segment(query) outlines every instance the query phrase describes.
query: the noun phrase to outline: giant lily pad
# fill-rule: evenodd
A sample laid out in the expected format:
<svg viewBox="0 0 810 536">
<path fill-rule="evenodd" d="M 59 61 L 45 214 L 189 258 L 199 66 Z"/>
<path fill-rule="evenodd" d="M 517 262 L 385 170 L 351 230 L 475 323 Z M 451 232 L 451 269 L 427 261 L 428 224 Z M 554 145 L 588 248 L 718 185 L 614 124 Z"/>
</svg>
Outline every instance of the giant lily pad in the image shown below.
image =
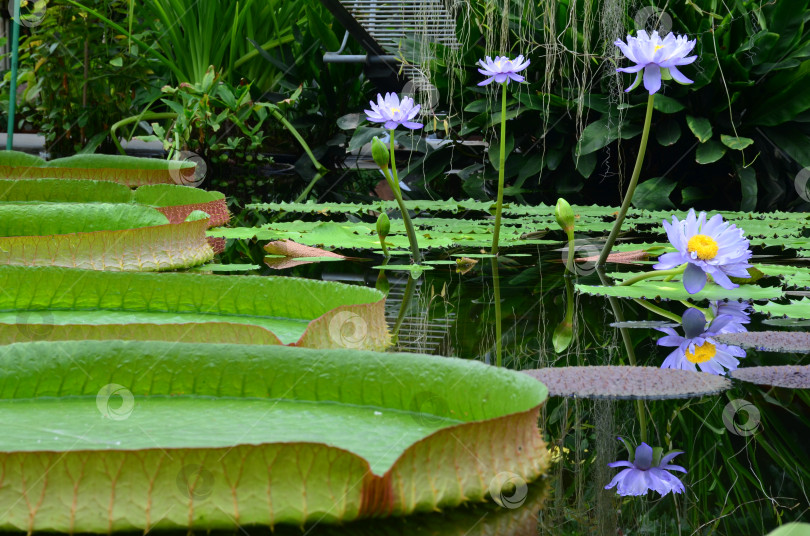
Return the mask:
<svg viewBox="0 0 810 536">
<path fill-rule="evenodd" d="M 194 266 L 212 260 L 214 253 L 204 237 L 209 218 L 207 214 L 196 212 L 189 216 L 189 220 L 180 224 L 171 224 L 165 216 L 153 208 L 129 204 L 6 204 L 0 205 L 0 264 L 32 266 L 59 266 L 101 270 L 145 271 L 170 270 Z"/>
<path fill-rule="evenodd" d="M 141 186 L 147 184 L 188 184 L 192 182 L 197 164 L 187 161 L 173 161 L 133 157 L 133 156 L 95 154 L 79 155 L 58 159 L 47 162 L 27 154 L 13 151 L 2 151 L 0 155 L 0 179 L 29 179 L 50 178 L 99 180 L 116 182 L 131 187 Z"/>
<path fill-rule="evenodd" d="M 810 389 L 810 365 L 800 366 L 783 365 L 785 366 L 770 366 L 748 367 L 730 372 L 730 376 L 735 379 L 752 383 L 759 385 L 764 385 L 789 388 L 794 389 Z"/>
<path fill-rule="evenodd" d="M 810 332 L 784 331 L 754 331 L 750 332 L 728 333 L 716 336 L 717 341 L 722 343 L 768 351 L 783 352 L 795 352 L 806 353 L 810 352 Z"/>
<path fill-rule="evenodd" d="M 243 343 L 248 344 L 289 344 L 318 348 L 384 349 L 390 342 L 384 316 L 384 297 L 379 291 L 365 287 L 294 278 L 253 276 L 224 276 L 183 273 L 147 273 L 86 271 L 62 268 L 32 268 L 0 266 L 0 343 L 31 340 L 122 339 Z"/>
<path fill-rule="evenodd" d="M 137 203 L 154 207 L 167 216 L 171 223 L 182 223 L 195 209 L 205 212 L 210 215 L 209 226 L 220 226 L 229 222 L 230 216 L 224 194 L 220 192 L 203 190 L 187 186 L 164 184 L 142 186 L 134 191 L 124 185 L 105 181 L 65 179 L 36 179 L 34 180 L 12 180 L 0 181 L 0 202 L 47 202 L 70 203 Z"/>
<path fill-rule="evenodd" d="M 521 371 L 547 384 L 550 396 L 558 396 L 600 399 L 670 399 L 694 397 L 718 393 L 731 388 L 731 381 L 716 375 L 677 369 L 664 369 L 653 367 L 629 366 L 570 366 L 535 369 Z"/>
<path fill-rule="evenodd" d="M 473 361 L 424 355 L 312 350 L 274 346 L 216 345 L 129 341 L 27 342 L 0 348 L 0 466 L 4 467 L 0 501 L 4 506 L 1 530 L 68 532 L 147 531 L 183 527 L 202 530 L 235 529 L 245 525 L 342 521 L 427 511 L 485 499 L 495 479 L 507 472 L 528 483 L 547 469 L 548 454 L 536 424 L 547 392 L 542 384 L 522 374 Z M 36 498 L 36 509 L 23 497 Z"/>
</svg>

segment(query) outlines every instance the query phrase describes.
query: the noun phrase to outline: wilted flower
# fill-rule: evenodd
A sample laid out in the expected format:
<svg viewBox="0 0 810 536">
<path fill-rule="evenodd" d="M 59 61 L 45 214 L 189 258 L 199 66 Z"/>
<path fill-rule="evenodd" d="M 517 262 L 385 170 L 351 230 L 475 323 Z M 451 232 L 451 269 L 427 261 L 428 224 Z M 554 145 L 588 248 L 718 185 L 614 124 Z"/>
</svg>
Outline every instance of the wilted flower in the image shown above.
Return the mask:
<svg viewBox="0 0 810 536">
<path fill-rule="evenodd" d="M 610 489 L 615 486 L 619 495 L 626 496 L 645 495 L 649 489 L 655 491 L 663 496 L 670 492 L 681 493 L 686 489 L 680 479 L 668 472 L 672 470 L 687 472 L 682 466 L 668 464 L 672 459 L 684 451 L 671 451 L 662 457 L 663 449 L 659 447 L 654 449 L 643 441 L 634 451 L 625 439 L 619 438 L 626 445 L 630 457 L 630 461 L 620 461 L 609 463 L 608 467 L 627 467 L 612 479 L 605 489 Z"/>
<path fill-rule="evenodd" d="M 530 64 L 530 60 L 524 60 L 524 55 L 519 55 L 514 61 L 504 56 L 496 56 L 494 61 L 488 55 L 484 60 L 479 60 L 478 64 L 482 67 L 477 70 L 489 78 L 477 84 L 481 86 L 487 85 L 494 81 L 498 83 L 509 83 L 510 79 L 519 82 L 523 82 L 525 78 L 517 73 L 523 70 Z"/>
<path fill-rule="evenodd" d="M 713 337 L 722 333 L 732 333 L 727 329 L 739 327 L 739 324 L 732 315 L 726 314 L 715 317 L 707 328 L 705 315 L 696 308 L 689 308 L 682 317 L 683 336 L 679 335 L 672 327 L 655 328 L 668 335 L 657 340 L 658 345 L 677 348 L 667 356 L 660 368 L 669 368 L 696 371 L 699 365 L 701 371 L 719 375 L 725 374 L 726 370 L 735 370 L 739 364 L 737 357 L 746 357 L 746 351 L 740 347 L 727 345 L 717 342 Z"/>
<path fill-rule="evenodd" d="M 423 128 L 422 124 L 410 121 L 415 118 L 421 109 L 420 105 L 414 103 L 413 98 L 405 96 L 400 100 L 396 93 L 387 93 L 384 98 L 380 93 L 377 97 L 377 103 L 370 101 L 371 110 L 365 110 L 368 120 L 377 123 L 384 123 L 384 127 L 388 129 L 393 129 L 400 125 L 410 129 L 414 129 Z"/>
<path fill-rule="evenodd" d="M 680 222 L 674 215 L 671 223 L 663 222 L 668 238 L 678 251 L 662 254 L 653 269 L 670 269 L 688 262 L 683 277 L 684 286 L 688 293 L 695 294 L 705 286 L 707 279 L 706 274 L 711 275 L 715 282 L 727 290 L 739 286 L 730 280 L 729 276 L 745 278 L 750 276 L 747 270 L 751 265 L 747 262 L 752 256 L 749 244 L 742 231 L 734 225 L 724 221 L 721 215 L 717 214 L 707 221 L 705 211 L 696 216 L 692 208 L 685 220 Z"/>
<path fill-rule="evenodd" d="M 662 40 L 656 30 L 649 36 L 645 30 L 639 30 L 637 37 L 627 36 L 627 44 L 619 39 L 614 43 L 628 59 L 636 63 L 633 67 L 618 68 L 617 71 L 629 73 L 637 73 L 634 83 L 624 91 L 629 91 L 637 87 L 643 79 L 644 87 L 652 94 L 656 93 L 661 87 L 661 80 L 673 79 L 682 84 L 694 83 L 678 70 L 678 66 L 688 65 L 695 61 L 698 56 L 687 56 L 694 48 L 696 40 L 688 40 L 686 36 L 676 36 L 671 32 Z"/>
</svg>

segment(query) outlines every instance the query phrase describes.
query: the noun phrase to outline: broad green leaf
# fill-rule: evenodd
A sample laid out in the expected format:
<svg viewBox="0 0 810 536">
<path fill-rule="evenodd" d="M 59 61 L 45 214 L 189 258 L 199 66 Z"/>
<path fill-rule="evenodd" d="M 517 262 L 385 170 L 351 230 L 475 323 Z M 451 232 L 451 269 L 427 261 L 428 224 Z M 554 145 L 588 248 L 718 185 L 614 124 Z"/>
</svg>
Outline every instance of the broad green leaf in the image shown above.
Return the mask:
<svg viewBox="0 0 810 536">
<path fill-rule="evenodd" d="M 133 196 L 132 191 L 126 186 L 112 182 L 87 180 L 53 179 L 37 179 L 35 180 L 6 180 L 0 181 L 0 202 L 27 202 L 31 201 L 46 202 L 87 203 L 97 202 L 114 203 L 131 203 Z"/>
<path fill-rule="evenodd" d="M 810 75 L 810 60 L 801 63 L 798 69 L 783 70 L 769 77 L 761 92 L 764 98 L 756 102 L 748 121 L 755 125 L 768 126 L 775 126 L 793 120 L 796 116 L 810 108 L 810 92 L 806 91 Z"/>
<path fill-rule="evenodd" d="M 721 134 L 721 142 L 728 147 L 734 150 L 742 150 L 754 143 L 753 140 L 749 138 L 743 137 L 737 137 Z"/>
<path fill-rule="evenodd" d="M 174 161 L 118 155 L 82 154 L 45 162 L 40 159 L 36 160 L 20 153 L 15 153 L 0 160 L 0 178 L 11 179 L 61 178 L 66 179 L 86 179 L 118 182 L 127 186 L 135 187 L 147 184 L 183 184 L 191 181 L 197 164 L 190 161 Z"/>
<path fill-rule="evenodd" d="M 592 153 L 608 145 L 619 138 L 628 139 L 637 135 L 640 131 L 637 125 L 630 124 L 626 121 L 619 122 L 615 118 L 609 117 L 604 117 L 586 126 L 581 135 L 576 148 L 576 153 L 581 157 Z"/>
<path fill-rule="evenodd" d="M 170 224 L 166 216 L 153 208 L 133 204 L 73 203 L 35 204 L 0 204 L 0 264 L 76 267 L 97 270 L 170 270 L 194 266 L 209 261 L 213 256 L 213 251 L 204 238 L 209 219 L 202 219 L 197 215 L 182 223 Z"/>
<path fill-rule="evenodd" d="M 771 316 L 782 317 L 786 317 L 794 319 L 810 319 L 810 299 L 806 298 L 790 301 L 786 304 L 770 302 L 762 305 L 754 304 L 754 309 L 758 312 L 765 313 Z"/>
<path fill-rule="evenodd" d="M 0 458 L 4 470 L 0 502 L 6 506 L 0 529 L 63 532 L 147 531 L 181 527 L 204 529 L 285 523 L 332 522 L 433 510 L 484 499 L 495 476 L 506 471 L 531 482 L 548 468 L 548 452 L 537 427 L 540 409 L 547 396 L 546 387 L 526 375 L 474 361 L 423 355 L 239 345 L 213 345 L 133 341 L 80 341 L 13 344 L 0 350 Z M 36 493 L 38 507 L 34 512 L 19 497 Z"/>
<path fill-rule="evenodd" d="M 136 202 L 155 207 L 168 218 L 171 223 L 180 223 L 186 220 L 187 216 L 196 209 L 202 211 L 210 215 L 209 228 L 227 224 L 230 220 L 230 214 L 224 194 L 214 191 L 207 191 L 187 186 L 163 184 L 156 185 L 144 185 L 137 189 L 134 197 Z"/>
<path fill-rule="evenodd" d="M 653 108 L 656 110 L 666 114 L 672 114 L 683 110 L 684 106 L 675 99 L 661 94 L 656 94 L 653 103 Z"/>
<path fill-rule="evenodd" d="M 670 146 L 675 144 L 680 139 L 681 133 L 681 129 L 677 121 L 673 120 L 665 120 L 655 127 L 655 137 L 659 144 L 663 146 Z"/>
<path fill-rule="evenodd" d="M 704 143 L 710 140 L 713 134 L 711 123 L 708 119 L 700 117 L 694 117 L 687 114 L 686 119 L 687 125 L 700 142 Z"/>
<path fill-rule="evenodd" d="M 715 140 L 711 140 L 698 146 L 695 158 L 696 162 L 700 164 L 709 164 L 717 161 L 724 156 L 726 149 L 721 143 Z"/>
<path fill-rule="evenodd" d="M 646 180 L 638 185 L 633 196 L 632 205 L 638 208 L 652 210 L 674 209 L 675 207 L 669 197 L 672 192 L 677 185 L 677 181 L 666 177 L 656 177 Z"/>
<path fill-rule="evenodd" d="M 37 268 L 0 266 L 0 285 L 6 292 L 0 294 L 0 324 L 5 324 L 1 343 L 38 339 L 74 339 L 85 335 L 89 338 L 111 338 L 109 334 L 121 333 L 135 339 L 257 343 L 268 344 L 279 343 L 324 348 L 348 347 L 383 350 L 388 344 L 383 295 L 373 289 L 336 283 L 292 278 L 260 276 L 224 276 L 176 273 L 161 274 L 84 271 L 61 268 Z"/>
</svg>

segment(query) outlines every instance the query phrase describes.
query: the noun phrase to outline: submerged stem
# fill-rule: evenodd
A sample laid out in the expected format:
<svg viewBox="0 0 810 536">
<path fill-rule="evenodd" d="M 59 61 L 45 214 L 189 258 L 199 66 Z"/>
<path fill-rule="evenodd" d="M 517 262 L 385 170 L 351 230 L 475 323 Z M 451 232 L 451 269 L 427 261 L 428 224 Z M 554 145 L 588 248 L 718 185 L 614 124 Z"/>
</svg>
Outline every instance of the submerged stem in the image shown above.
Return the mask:
<svg viewBox="0 0 810 536">
<path fill-rule="evenodd" d="M 503 194 L 505 178 L 505 174 L 506 114 L 507 82 L 503 82 L 502 87 L 501 117 L 500 140 L 498 191 L 496 206 L 496 214 L 495 225 L 491 250 L 491 254 L 497 255 L 499 248 L 499 238 L 503 200 Z"/>
<path fill-rule="evenodd" d="M 648 302 L 647 300 L 641 299 L 634 299 L 634 301 L 643 307 L 650 311 L 660 315 L 679 324 L 682 322 L 682 318 L 676 314 L 665 310 Z"/>
<path fill-rule="evenodd" d="M 622 224 L 631 203 L 634 192 L 637 185 L 643 163 L 649 136 L 653 108 L 654 94 L 650 94 L 648 100 L 646 113 L 639 150 L 629 185 L 622 204 L 616 219 L 598 260 L 598 266 L 603 266 L 606 262 L 609 254 L 621 229 Z"/>
<path fill-rule="evenodd" d="M 496 367 L 502 367 L 502 317 L 500 293 L 498 258 L 492 257 L 491 262 L 493 277 L 494 294 L 495 314 L 496 340 L 495 339 L 496 359 Z"/>
</svg>

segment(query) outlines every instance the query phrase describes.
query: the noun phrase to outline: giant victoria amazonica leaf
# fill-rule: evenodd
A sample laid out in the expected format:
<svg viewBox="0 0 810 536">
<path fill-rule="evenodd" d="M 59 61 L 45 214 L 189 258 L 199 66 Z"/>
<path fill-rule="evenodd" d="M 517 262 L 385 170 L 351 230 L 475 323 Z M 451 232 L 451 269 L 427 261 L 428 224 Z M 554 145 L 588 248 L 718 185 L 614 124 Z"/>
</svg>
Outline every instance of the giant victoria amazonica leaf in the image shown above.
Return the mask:
<svg viewBox="0 0 810 536">
<path fill-rule="evenodd" d="M 101 272 L 61 268 L 35 268 L 0 266 L 0 343 L 37 340 L 125 339 L 256 344 L 288 344 L 318 348 L 383 349 L 390 343 L 384 316 L 384 295 L 375 289 L 353 285 L 296 278 L 255 276 L 224 276 L 188 273 L 164 273 Z"/>
<path fill-rule="evenodd" d="M 547 469 L 548 453 L 537 427 L 540 409 L 548 394 L 544 385 L 526 375 L 468 360 L 423 355 L 377 353 L 353 350 L 316 350 L 275 346 L 220 345 L 132 341 L 25 342 L 0 348 L 0 464 L 2 468 L 0 530 L 104 533 L 188 527 L 207 530 L 282 523 L 331 522 L 429 511 L 484 499 L 497 476 L 507 472 L 528 483 Z"/>
</svg>

